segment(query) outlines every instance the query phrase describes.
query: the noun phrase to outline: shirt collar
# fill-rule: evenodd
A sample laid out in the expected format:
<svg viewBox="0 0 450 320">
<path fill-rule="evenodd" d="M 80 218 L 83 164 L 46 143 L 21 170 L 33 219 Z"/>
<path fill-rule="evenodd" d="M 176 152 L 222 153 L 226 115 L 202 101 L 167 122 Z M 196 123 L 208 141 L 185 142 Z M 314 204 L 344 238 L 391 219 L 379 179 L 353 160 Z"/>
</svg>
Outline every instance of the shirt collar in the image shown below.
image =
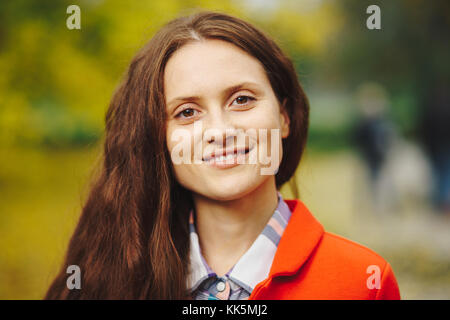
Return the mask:
<svg viewBox="0 0 450 320">
<path fill-rule="evenodd" d="M 315 218 L 302 201 L 296 199 L 292 200 L 286 200 L 285 203 L 289 206 L 291 213 L 290 223 L 287 226 L 280 241 L 269 275 L 270 277 L 291 275 L 297 273 L 299 268 L 304 264 L 321 240 L 324 233 L 324 229 L 321 223 Z"/>
<path fill-rule="evenodd" d="M 246 290 L 251 293 L 256 285 L 263 280 L 268 277 L 275 254 L 282 235 L 289 221 L 292 212 L 278 191 L 278 204 L 276 209 L 263 230 L 251 246 L 227 274 L 230 279 Z M 196 231 L 194 221 L 195 215 L 192 209 L 189 217 L 190 239 L 190 273 L 188 277 L 188 288 L 193 291 L 206 279 L 216 275 L 214 271 L 209 267 L 201 252 L 198 235 Z"/>
</svg>

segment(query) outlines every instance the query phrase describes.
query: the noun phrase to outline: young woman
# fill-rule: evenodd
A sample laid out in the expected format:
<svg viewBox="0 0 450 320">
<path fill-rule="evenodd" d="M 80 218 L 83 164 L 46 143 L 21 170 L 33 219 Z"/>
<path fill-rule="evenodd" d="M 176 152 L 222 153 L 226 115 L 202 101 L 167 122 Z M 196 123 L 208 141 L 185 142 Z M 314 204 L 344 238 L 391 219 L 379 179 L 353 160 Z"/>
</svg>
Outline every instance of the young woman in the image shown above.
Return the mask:
<svg viewBox="0 0 450 320">
<path fill-rule="evenodd" d="M 212 12 L 201 12 L 171 21 L 159 31 L 132 61 L 125 79 L 115 94 L 106 115 L 106 138 L 104 146 L 104 162 L 101 174 L 93 186 L 69 245 L 65 261 L 60 272 L 46 294 L 46 299 L 399 299 L 399 292 L 394 275 L 388 263 L 374 252 L 358 244 L 326 232 L 300 200 L 284 200 L 278 190 L 293 174 L 299 163 L 307 137 L 309 106 L 292 64 L 275 43 L 248 23 L 228 15 Z M 78 265 L 81 271 L 81 289 L 68 289 L 66 268 L 70 265 Z"/>
</svg>

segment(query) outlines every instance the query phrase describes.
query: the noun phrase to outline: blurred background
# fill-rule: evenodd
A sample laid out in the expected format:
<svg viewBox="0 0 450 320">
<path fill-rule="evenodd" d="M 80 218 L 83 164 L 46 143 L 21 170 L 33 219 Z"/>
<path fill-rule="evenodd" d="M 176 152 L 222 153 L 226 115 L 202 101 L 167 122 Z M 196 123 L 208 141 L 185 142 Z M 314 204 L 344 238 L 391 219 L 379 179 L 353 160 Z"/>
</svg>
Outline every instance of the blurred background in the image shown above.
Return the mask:
<svg viewBox="0 0 450 320">
<path fill-rule="evenodd" d="M 373 249 L 389 261 L 398 279 L 402 299 L 450 299 L 450 43 L 450 1 L 402 1 L 248 0 L 80 1 L 16 0 L 0 2 L 0 299 L 41 299 L 60 266 L 70 237 L 87 194 L 90 180 L 99 162 L 105 114 L 110 99 L 133 55 L 163 24 L 180 15 L 191 13 L 195 8 L 217 10 L 246 19 L 269 34 L 293 60 L 301 82 L 310 100 L 311 110 L 310 130 L 307 150 L 294 179 L 282 188 L 282 194 L 288 199 L 298 190 L 300 197 L 328 231 L 342 235 Z M 66 8 L 75 3 L 81 8 L 81 30 L 68 30 Z M 369 30 L 366 25 L 368 5 L 377 4 L 381 10 L 381 30 Z"/>
</svg>

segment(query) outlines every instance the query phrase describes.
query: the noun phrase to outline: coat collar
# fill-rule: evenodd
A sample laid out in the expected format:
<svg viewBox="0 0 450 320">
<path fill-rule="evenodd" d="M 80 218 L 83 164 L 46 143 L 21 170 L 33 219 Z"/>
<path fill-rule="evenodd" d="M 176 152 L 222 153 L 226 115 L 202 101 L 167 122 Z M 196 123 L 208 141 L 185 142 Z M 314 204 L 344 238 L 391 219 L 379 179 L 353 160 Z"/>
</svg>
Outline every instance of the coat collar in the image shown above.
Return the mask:
<svg viewBox="0 0 450 320">
<path fill-rule="evenodd" d="M 289 225 L 290 217 L 292 213 L 292 209 L 283 199 L 282 195 L 278 191 L 278 205 L 268 223 L 249 249 L 244 254 L 227 274 L 233 281 L 237 283 L 248 292 L 252 292 L 255 286 L 262 280 L 268 276 L 277 248 L 279 242 L 287 225 Z M 187 280 L 188 288 L 193 291 L 204 281 L 210 277 L 217 276 L 209 266 L 201 253 L 198 235 L 195 228 L 195 216 L 192 209 L 189 216 L 190 240 L 190 259 L 191 267 L 189 276 Z"/>
<path fill-rule="evenodd" d="M 295 274 L 308 258 L 320 241 L 324 233 L 324 227 L 314 217 L 300 200 L 285 200 L 291 210 L 292 214 L 289 222 L 285 229 L 278 246 L 269 274 L 269 278 L 276 276 Z"/>
</svg>

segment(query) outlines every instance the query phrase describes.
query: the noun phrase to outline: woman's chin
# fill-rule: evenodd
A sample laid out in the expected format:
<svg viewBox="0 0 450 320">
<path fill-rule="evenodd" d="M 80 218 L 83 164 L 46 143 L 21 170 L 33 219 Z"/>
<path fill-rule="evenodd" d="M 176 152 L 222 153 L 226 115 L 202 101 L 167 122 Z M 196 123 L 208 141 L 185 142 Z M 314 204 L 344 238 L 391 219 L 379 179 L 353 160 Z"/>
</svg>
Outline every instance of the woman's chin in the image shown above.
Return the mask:
<svg viewBox="0 0 450 320">
<path fill-rule="evenodd" d="M 224 179 L 220 179 L 214 183 L 210 184 L 200 192 L 197 192 L 210 199 L 221 201 L 229 201 L 239 199 L 250 193 L 254 190 L 258 188 L 264 181 L 264 176 L 260 176 L 256 177 L 241 177 L 237 179 L 233 179 L 230 177 Z"/>
</svg>

